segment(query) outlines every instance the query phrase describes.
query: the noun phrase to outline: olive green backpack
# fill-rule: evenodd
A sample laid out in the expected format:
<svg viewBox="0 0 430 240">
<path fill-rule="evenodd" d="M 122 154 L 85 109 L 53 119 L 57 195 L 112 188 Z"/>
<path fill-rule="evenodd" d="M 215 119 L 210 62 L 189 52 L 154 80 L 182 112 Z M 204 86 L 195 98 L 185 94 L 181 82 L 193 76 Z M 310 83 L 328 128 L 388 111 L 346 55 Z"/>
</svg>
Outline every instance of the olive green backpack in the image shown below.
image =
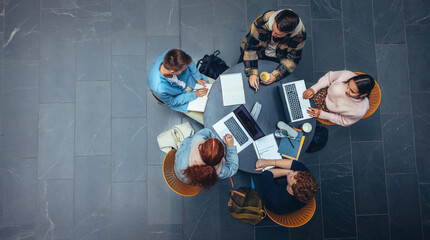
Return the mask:
<svg viewBox="0 0 430 240">
<path fill-rule="evenodd" d="M 265 218 L 266 214 L 265 214 L 261 200 L 255 190 L 250 188 L 245 187 L 241 187 L 237 190 L 234 190 L 233 180 L 230 178 L 231 183 L 232 187 L 229 194 L 230 199 L 228 203 L 228 211 L 231 216 L 243 222 L 248 223 L 254 225 L 258 224 L 261 220 Z"/>
</svg>

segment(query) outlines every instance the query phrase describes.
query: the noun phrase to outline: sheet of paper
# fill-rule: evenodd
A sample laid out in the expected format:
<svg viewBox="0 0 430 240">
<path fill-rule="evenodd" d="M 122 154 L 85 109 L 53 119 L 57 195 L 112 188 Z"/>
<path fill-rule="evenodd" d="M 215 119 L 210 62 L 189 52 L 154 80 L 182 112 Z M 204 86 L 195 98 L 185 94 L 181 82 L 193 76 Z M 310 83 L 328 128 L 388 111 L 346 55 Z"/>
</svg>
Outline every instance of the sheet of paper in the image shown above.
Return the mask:
<svg viewBox="0 0 430 240">
<path fill-rule="evenodd" d="M 205 96 L 196 98 L 196 99 L 190 102 L 189 103 L 187 109 L 189 111 L 204 112 L 208 99 L 208 95 L 212 86 L 212 84 L 206 84 L 206 88 L 208 88 L 208 92 Z M 203 85 L 199 84 L 196 84 L 194 90 L 197 90 L 203 88 Z"/>
<path fill-rule="evenodd" d="M 220 75 L 221 85 L 222 89 L 223 105 L 226 106 L 242 104 L 245 104 L 245 96 L 243 84 L 242 75 L 241 73 L 233 73 L 231 74 L 224 74 Z"/>
<path fill-rule="evenodd" d="M 278 146 L 275 139 L 274 134 L 270 134 L 263 137 L 255 141 L 254 142 L 254 147 L 258 158 L 269 159 L 280 159 L 282 158 L 280 154 L 278 152 Z M 263 171 L 275 167 L 273 166 L 269 166 L 265 168 L 264 167 Z"/>
</svg>

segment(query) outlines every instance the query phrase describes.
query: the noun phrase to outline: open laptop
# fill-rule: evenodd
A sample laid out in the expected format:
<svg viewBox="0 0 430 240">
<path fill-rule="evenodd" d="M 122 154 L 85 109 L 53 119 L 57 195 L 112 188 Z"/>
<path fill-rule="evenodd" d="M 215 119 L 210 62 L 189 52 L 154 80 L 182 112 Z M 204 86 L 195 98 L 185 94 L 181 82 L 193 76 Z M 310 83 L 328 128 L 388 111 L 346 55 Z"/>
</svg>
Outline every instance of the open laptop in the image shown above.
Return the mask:
<svg viewBox="0 0 430 240">
<path fill-rule="evenodd" d="M 231 134 L 234 138 L 234 144 L 237 148 L 238 153 L 244 149 L 248 146 L 254 141 L 264 136 L 265 135 L 261 129 L 244 106 L 240 104 L 240 106 L 213 125 L 214 130 L 216 131 L 219 137 L 223 138 L 225 134 Z"/>
<path fill-rule="evenodd" d="M 281 83 L 278 87 L 280 94 L 285 115 L 289 123 L 290 122 L 295 122 L 311 118 L 307 112 L 307 109 L 311 106 L 309 99 L 303 99 L 303 93 L 306 89 L 306 86 L 304 80 L 297 81 L 285 83 Z"/>
</svg>

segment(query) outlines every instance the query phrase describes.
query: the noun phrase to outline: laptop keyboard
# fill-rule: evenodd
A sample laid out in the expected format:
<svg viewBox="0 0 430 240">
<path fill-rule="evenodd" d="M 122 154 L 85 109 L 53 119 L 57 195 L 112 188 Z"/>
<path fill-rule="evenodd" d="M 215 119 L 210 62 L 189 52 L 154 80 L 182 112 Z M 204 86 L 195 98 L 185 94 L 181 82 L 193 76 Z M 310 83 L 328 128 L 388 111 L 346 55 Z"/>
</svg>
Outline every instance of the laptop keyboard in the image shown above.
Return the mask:
<svg viewBox="0 0 430 240">
<path fill-rule="evenodd" d="M 288 101 L 288 107 L 291 113 L 291 116 L 293 119 L 294 120 L 298 119 L 303 118 L 302 110 L 301 107 L 298 94 L 296 88 L 295 84 L 284 85 L 284 89 L 287 95 Z"/>
<path fill-rule="evenodd" d="M 234 118 L 235 117 L 232 117 L 227 120 L 224 123 L 239 144 L 241 146 L 248 141 L 248 138 L 244 132 Z"/>
</svg>

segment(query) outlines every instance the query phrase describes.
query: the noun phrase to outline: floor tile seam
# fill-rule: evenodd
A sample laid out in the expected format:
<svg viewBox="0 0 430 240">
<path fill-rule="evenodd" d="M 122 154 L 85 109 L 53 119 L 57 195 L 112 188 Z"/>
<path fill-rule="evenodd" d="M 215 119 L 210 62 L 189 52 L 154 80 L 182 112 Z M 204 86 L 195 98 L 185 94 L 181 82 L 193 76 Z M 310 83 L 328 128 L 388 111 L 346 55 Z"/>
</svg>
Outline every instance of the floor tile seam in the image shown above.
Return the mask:
<svg viewBox="0 0 430 240">
<path fill-rule="evenodd" d="M 34 59 L 13 59 L 5 58 L 3 55 L 2 61 L 3 63 L 8 62 L 32 62 L 41 64 L 38 62 L 40 62 L 40 58 Z"/>
<path fill-rule="evenodd" d="M 67 181 L 74 180 L 74 176 L 73 178 L 45 178 L 47 179 L 41 178 L 43 179 L 37 178 L 37 181 Z"/>
<path fill-rule="evenodd" d="M 410 91 L 411 94 L 429 94 L 430 92 L 430 91 Z"/>
<path fill-rule="evenodd" d="M 35 173 L 36 171 L 35 180 L 36 180 L 35 185 L 35 189 L 34 196 L 35 200 L 34 207 L 34 224 L 35 236 L 37 232 L 38 207 L 38 192 L 40 188 L 38 179 L 39 173 L 39 139 L 40 133 L 39 135 L 41 119 L 40 108 L 40 96 L 41 98 L 40 89 L 41 69 L 40 65 L 41 47 L 41 43 L 40 39 L 41 33 L 42 14 L 41 7 L 42 3 L 43 2 L 39 1 L 39 29 L 38 27 L 39 34 L 38 39 L 39 37 L 38 52 L 39 57 L 37 60 L 38 73 L 37 78 L 37 87 L 38 85 L 37 94 L 38 94 L 37 99 L 38 102 L 36 107 L 37 109 L 37 120 L 36 143 L 36 155 L 38 156 L 36 159 L 36 166 Z M 4 14 L 4 22 L 6 22 L 6 14 Z M 6 7 L 4 1 L 3 11 Z M 3 59 L 4 57 L 4 46 L 3 48 Z M 46 217 L 49 219 L 48 212 Z M 45 184 L 45 192 L 47 190 Z M 48 201 L 48 199 L 44 199 L 42 200 Z M 12 40 L 11 38 L 8 40 Z M 48 209 L 45 210 L 48 211 Z"/>
<path fill-rule="evenodd" d="M 372 216 L 388 216 L 388 212 L 386 213 L 382 213 L 368 214 L 358 214 L 357 216 L 361 217 Z"/>
<path fill-rule="evenodd" d="M 112 80 L 76 80 L 76 82 L 112 82 Z"/>
<path fill-rule="evenodd" d="M 110 117 L 113 119 L 143 119 L 147 120 L 147 116 L 121 116 L 119 117 L 115 116 Z"/>
<path fill-rule="evenodd" d="M 418 173 L 414 172 L 416 173 L 386 173 L 386 175 L 418 175 Z"/>
<path fill-rule="evenodd" d="M 419 183 L 419 185 L 430 185 L 430 183 L 426 183 L 428 182 L 424 183 Z"/>
<path fill-rule="evenodd" d="M 39 105 L 43 105 L 44 104 L 48 105 L 55 104 L 76 104 L 76 102 L 39 102 Z"/>
<path fill-rule="evenodd" d="M 148 56 L 145 54 L 111 54 L 112 57 L 117 57 L 132 56 Z"/>
<path fill-rule="evenodd" d="M 145 180 L 138 180 L 134 181 L 132 180 L 129 180 L 125 181 L 111 181 L 112 184 L 125 183 L 146 183 L 149 181 Z"/>
<path fill-rule="evenodd" d="M 405 27 L 416 26 L 430 26 L 430 24 L 428 23 L 426 24 L 405 24 L 404 23 Z"/>
<path fill-rule="evenodd" d="M 311 21 L 342 21 L 343 23 L 343 17 L 338 19 L 317 19 L 319 18 L 315 19 L 311 17 Z"/>
<path fill-rule="evenodd" d="M 396 46 L 405 45 L 406 47 L 406 43 L 375 43 L 376 46 L 380 45 L 381 46 Z"/>
<path fill-rule="evenodd" d="M 412 113 L 410 111 L 394 112 L 382 112 L 382 109 L 381 111 L 381 115 L 395 115 L 406 114 L 410 114 L 412 117 Z"/>
<path fill-rule="evenodd" d="M 111 157 L 114 155 L 110 154 L 104 154 L 88 155 L 76 155 L 75 153 L 75 158 L 78 157 Z"/>
<path fill-rule="evenodd" d="M 179 35 L 152 35 L 144 37 L 146 38 L 154 38 L 159 37 L 157 38 L 162 37 L 179 37 L 180 39 L 181 34 L 177 34 Z"/>
<path fill-rule="evenodd" d="M 381 143 L 382 141 L 382 143 L 385 141 L 381 140 L 351 140 L 351 143 Z"/>
</svg>

